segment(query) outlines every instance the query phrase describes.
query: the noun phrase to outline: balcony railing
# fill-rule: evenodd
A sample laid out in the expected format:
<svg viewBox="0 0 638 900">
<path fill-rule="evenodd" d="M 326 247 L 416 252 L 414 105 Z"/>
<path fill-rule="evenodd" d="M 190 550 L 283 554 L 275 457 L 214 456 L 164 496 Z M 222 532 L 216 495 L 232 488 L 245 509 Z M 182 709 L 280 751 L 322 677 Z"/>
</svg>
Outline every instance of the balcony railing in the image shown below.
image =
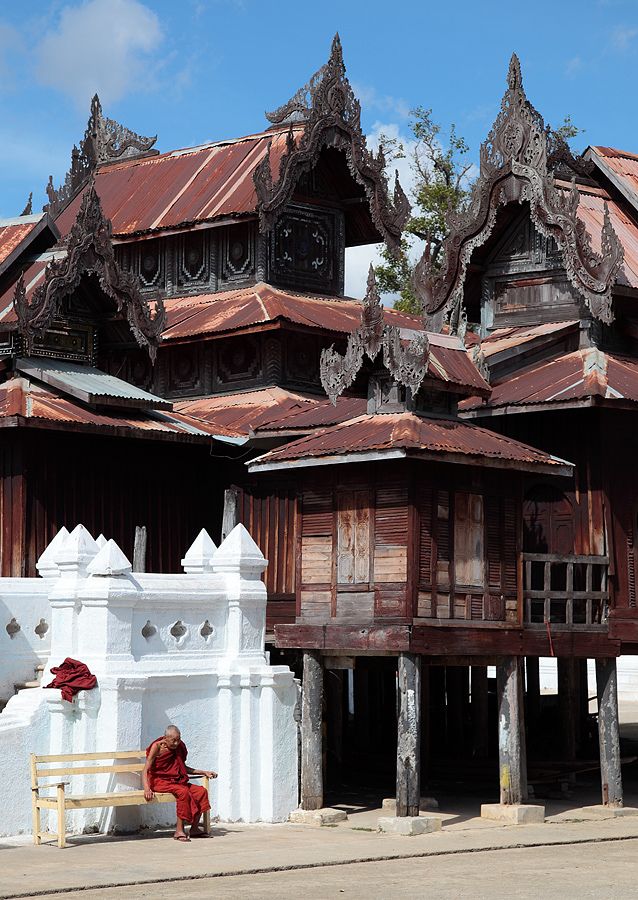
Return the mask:
<svg viewBox="0 0 638 900">
<path fill-rule="evenodd" d="M 559 625 L 582 627 L 600 626 L 606 623 L 609 600 L 608 579 L 609 558 L 605 556 L 592 556 L 528 553 L 523 553 L 523 580 L 524 620 L 526 625 L 543 625 L 547 623 Z"/>
</svg>

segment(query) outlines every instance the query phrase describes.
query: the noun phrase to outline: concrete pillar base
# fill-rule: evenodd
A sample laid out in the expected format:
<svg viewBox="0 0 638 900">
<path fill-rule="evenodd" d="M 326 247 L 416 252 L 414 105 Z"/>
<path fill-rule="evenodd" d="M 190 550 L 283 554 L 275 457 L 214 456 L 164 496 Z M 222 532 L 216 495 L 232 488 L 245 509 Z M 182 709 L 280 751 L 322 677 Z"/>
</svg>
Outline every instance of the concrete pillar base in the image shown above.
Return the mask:
<svg viewBox="0 0 638 900">
<path fill-rule="evenodd" d="M 438 801 L 432 797 L 421 797 L 420 800 L 419 808 L 421 812 L 432 810 L 438 810 L 439 806 Z M 396 798 L 384 798 L 382 802 L 382 807 L 383 811 L 391 815 L 396 815 Z"/>
<path fill-rule="evenodd" d="M 348 817 L 345 811 L 333 808 L 323 808 L 315 810 L 305 810 L 300 808 L 290 812 L 289 821 L 294 824 L 305 824 L 318 826 L 331 825 L 347 820 Z"/>
<path fill-rule="evenodd" d="M 519 825 L 543 823 L 545 820 L 545 806 L 526 804 L 481 804 L 481 817 L 495 821 L 500 821 L 509 824 Z"/>
<path fill-rule="evenodd" d="M 405 816 L 407 817 L 382 817 L 378 819 L 378 830 L 383 833 L 396 834 L 411 836 L 428 833 L 442 830 L 441 818 L 424 816 L 414 817 Z"/>
<path fill-rule="evenodd" d="M 584 812 L 603 818 L 611 818 L 631 816 L 638 816 L 638 808 L 632 807 L 620 807 L 606 806 L 601 804 L 582 808 Z"/>
</svg>

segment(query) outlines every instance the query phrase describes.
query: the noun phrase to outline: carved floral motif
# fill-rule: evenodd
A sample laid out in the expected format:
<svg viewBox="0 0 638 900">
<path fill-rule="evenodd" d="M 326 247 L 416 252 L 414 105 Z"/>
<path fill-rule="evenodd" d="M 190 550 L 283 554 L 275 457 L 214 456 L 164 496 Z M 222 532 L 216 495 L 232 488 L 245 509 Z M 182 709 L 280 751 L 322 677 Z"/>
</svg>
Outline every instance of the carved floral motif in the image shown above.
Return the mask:
<svg viewBox="0 0 638 900">
<path fill-rule="evenodd" d="M 360 107 L 345 73 L 340 40 L 336 34 L 328 62 L 284 105 L 266 116 L 275 126 L 290 123 L 286 151 L 281 158 L 278 177 L 274 183 L 271 170 L 270 148 L 254 174 L 262 233 L 271 230 L 279 212 L 290 200 L 300 177 L 314 167 L 322 150 L 328 146 L 345 152 L 351 176 L 365 189 L 374 223 L 391 250 L 398 252 L 402 230 L 410 212 L 409 203 L 399 183 L 397 172 L 391 199 L 385 174 L 385 160 L 382 147 L 375 156 L 367 148 L 360 121 Z M 301 136 L 297 139 L 292 126 L 298 123 L 304 124 Z"/>
<path fill-rule="evenodd" d="M 85 274 L 95 274 L 102 290 L 115 304 L 118 311 L 124 314 L 138 344 L 147 348 L 150 356 L 154 361 L 161 333 L 166 324 L 166 313 L 161 297 L 156 298 L 154 313 L 140 292 L 138 279 L 133 273 L 122 270 L 116 262 L 111 239 L 111 224 L 104 216 L 94 184 L 90 184 L 85 191 L 77 218 L 67 239 L 66 253 L 62 258 L 52 260 L 48 265 L 43 283 L 34 290 L 30 303 L 27 297 L 23 277 L 18 280 L 14 295 L 14 303 L 18 318 L 19 328 L 29 351 L 35 340 L 49 328 L 59 311 L 63 299 L 72 294 Z"/>
<path fill-rule="evenodd" d="M 594 316 L 606 323 L 613 321 L 611 292 L 623 259 L 623 250 L 611 224 L 606 205 L 602 237 L 602 255 L 597 255 L 592 249 L 584 224 L 577 216 L 579 193 L 573 180 L 570 192 L 556 186 L 553 166 L 581 174 L 588 170 L 585 161 L 575 159 L 564 143 L 552 136 L 548 144 L 548 131 L 541 116 L 528 101 L 523 89 L 519 61 L 515 54 L 511 58 L 507 80 L 508 84 L 497 119 L 480 152 L 480 173 L 466 207 L 458 212 L 450 211 L 447 217 L 448 235 L 443 245 L 444 263 L 439 273 L 434 272 L 426 257 L 416 269 L 414 286 L 423 303 L 425 313 L 431 315 L 445 309 L 451 317 L 461 318 L 457 308 L 461 306 L 466 272 L 473 251 L 485 243 L 493 231 L 499 206 L 514 202 L 529 202 L 532 221 L 540 233 L 554 240 L 562 252 L 563 263 L 570 281 L 583 297 Z"/>
<path fill-rule="evenodd" d="M 48 203 L 42 208 L 54 217 L 78 191 L 102 163 L 135 156 L 151 150 L 158 136 L 144 137 L 121 125 L 114 120 L 103 116 L 99 96 L 95 94 L 91 102 L 91 110 L 84 136 L 79 147 L 74 146 L 72 152 L 71 166 L 65 177 L 63 184 L 56 189 L 51 175 L 46 188 Z"/>
<path fill-rule="evenodd" d="M 321 382 L 333 405 L 342 392 L 354 383 L 362 365 L 365 354 L 373 363 L 383 347 L 383 362 L 395 381 L 409 387 L 416 395 L 427 372 L 429 357 L 429 346 L 426 333 L 420 332 L 404 347 L 399 328 L 384 325 L 383 310 L 372 264 L 369 271 L 366 294 L 363 301 L 360 326 L 349 335 L 345 355 L 341 355 L 333 346 L 322 351 L 320 363 Z"/>
</svg>

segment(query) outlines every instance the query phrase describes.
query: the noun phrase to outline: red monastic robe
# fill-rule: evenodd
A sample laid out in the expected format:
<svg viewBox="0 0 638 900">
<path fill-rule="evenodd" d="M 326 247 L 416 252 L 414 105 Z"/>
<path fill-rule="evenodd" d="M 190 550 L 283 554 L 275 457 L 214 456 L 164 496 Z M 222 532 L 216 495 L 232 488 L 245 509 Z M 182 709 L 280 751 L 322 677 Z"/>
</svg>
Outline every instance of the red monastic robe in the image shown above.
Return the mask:
<svg viewBox="0 0 638 900">
<path fill-rule="evenodd" d="M 188 751 L 184 743 L 182 740 L 174 750 L 169 749 L 158 754 L 155 758 L 148 775 L 149 786 L 152 791 L 172 793 L 176 798 L 176 815 L 189 824 L 197 816 L 211 809 L 207 791 L 204 787 L 189 783 L 185 763 Z M 147 758 L 152 747 L 164 738 L 158 738 L 150 744 L 146 751 Z"/>
</svg>

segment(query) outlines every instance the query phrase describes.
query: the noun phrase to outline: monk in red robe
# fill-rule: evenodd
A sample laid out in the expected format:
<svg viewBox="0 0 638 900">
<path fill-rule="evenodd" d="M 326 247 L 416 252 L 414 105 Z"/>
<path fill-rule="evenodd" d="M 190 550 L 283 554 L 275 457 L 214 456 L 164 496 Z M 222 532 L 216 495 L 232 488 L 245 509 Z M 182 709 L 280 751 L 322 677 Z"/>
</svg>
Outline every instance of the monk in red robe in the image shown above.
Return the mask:
<svg viewBox="0 0 638 900">
<path fill-rule="evenodd" d="M 191 837 L 202 837 L 207 835 L 199 825 L 201 815 L 211 809 L 207 791 L 204 787 L 189 783 L 188 775 L 204 775 L 210 778 L 216 778 L 217 774 L 212 771 L 194 769 L 186 765 L 187 749 L 181 738 L 181 733 L 175 725 L 169 725 L 166 730 L 164 736 L 152 742 L 146 750 L 146 762 L 142 774 L 145 800 L 149 801 L 153 800 L 155 791 L 172 793 L 176 798 L 176 809 L 177 823 L 174 840 L 189 841 Z M 190 837 L 184 832 L 184 824 L 190 823 Z"/>
</svg>

